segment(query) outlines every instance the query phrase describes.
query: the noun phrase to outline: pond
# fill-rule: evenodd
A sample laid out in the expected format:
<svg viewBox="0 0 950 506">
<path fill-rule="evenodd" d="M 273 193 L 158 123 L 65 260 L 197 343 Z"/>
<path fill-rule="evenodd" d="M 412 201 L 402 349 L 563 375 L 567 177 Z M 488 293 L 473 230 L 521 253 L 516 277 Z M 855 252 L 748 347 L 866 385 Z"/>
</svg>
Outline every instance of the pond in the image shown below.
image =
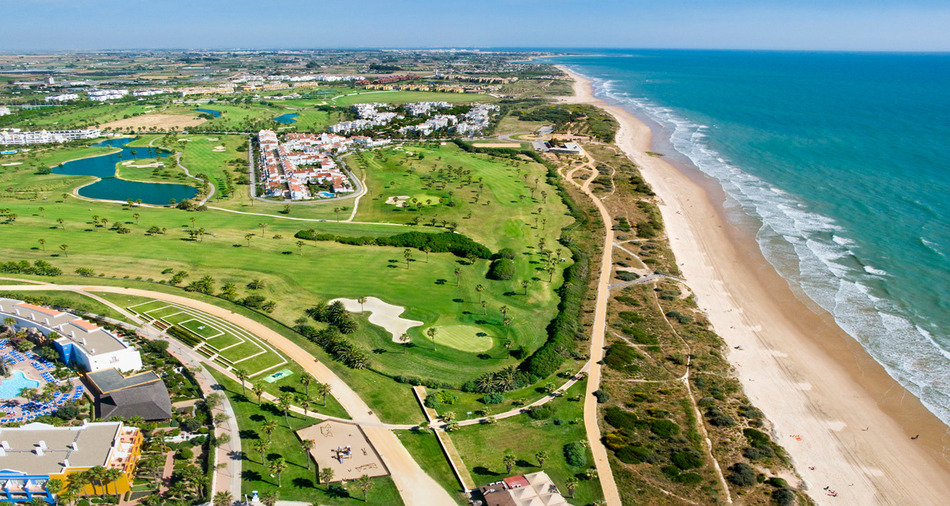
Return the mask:
<svg viewBox="0 0 950 506">
<path fill-rule="evenodd" d="M 295 118 L 299 116 L 299 114 L 284 114 L 273 118 L 273 120 L 279 123 L 286 124 L 291 124 L 296 122 Z"/>
<path fill-rule="evenodd" d="M 116 177 L 116 164 L 122 161 L 133 159 L 151 159 L 168 156 L 169 152 L 148 147 L 139 147 L 131 148 L 123 147 L 133 139 L 127 138 L 105 140 L 93 146 L 121 147 L 119 152 L 66 162 L 52 170 L 54 174 L 95 176 L 101 180 L 78 189 L 78 195 L 89 198 L 118 201 L 139 200 L 146 204 L 159 205 L 169 204 L 171 199 L 178 201 L 194 197 L 197 193 L 197 189 L 189 185 L 160 183 L 152 183 L 122 180 Z"/>
<path fill-rule="evenodd" d="M 221 117 L 222 113 L 219 111 L 209 109 L 204 109 L 200 108 L 194 110 L 203 113 L 208 114 L 216 118 Z"/>
</svg>

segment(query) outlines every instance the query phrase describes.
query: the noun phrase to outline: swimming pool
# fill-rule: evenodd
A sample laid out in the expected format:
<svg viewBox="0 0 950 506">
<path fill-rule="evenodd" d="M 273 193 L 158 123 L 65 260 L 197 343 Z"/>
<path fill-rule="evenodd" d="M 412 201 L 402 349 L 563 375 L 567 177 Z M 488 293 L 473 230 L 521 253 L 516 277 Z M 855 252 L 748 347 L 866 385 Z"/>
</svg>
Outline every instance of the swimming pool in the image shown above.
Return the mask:
<svg viewBox="0 0 950 506">
<path fill-rule="evenodd" d="M 319 192 L 318 195 L 323 198 L 333 198 L 336 196 L 335 193 L 329 192 Z"/>
<path fill-rule="evenodd" d="M 27 388 L 36 388 L 40 385 L 39 381 L 28 379 L 22 371 L 15 371 L 12 376 L 12 377 L 0 380 L 0 399 L 11 399 L 17 397 L 22 389 Z"/>
</svg>

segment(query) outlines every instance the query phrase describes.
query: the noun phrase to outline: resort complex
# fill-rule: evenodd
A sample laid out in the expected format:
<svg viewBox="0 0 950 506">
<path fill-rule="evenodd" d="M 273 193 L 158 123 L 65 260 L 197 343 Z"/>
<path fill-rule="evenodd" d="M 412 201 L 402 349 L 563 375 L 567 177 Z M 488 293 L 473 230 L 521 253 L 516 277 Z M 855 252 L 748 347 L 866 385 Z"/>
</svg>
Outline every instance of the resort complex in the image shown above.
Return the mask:
<svg viewBox="0 0 950 506">
<path fill-rule="evenodd" d="M 139 429 L 127 426 L 121 422 L 90 422 L 78 426 L 56 427 L 40 423 L 33 423 L 15 428 L 0 427 L 0 481 L 3 485 L 0 500 L 12 503 L 22 503 L 37 500 L 56 504 L 53 494 L 62 490 L 62 486 L 87 471 L 96 468 L 109 472 L 110 478 L 84 485 L 82 495 L 96 495 L 100 493 L 123 494 L 130 491 L 143 440 Z M 59 483 L 59 488 L 51 491 L 50 483 L 55 480 Z"/>
</svg>

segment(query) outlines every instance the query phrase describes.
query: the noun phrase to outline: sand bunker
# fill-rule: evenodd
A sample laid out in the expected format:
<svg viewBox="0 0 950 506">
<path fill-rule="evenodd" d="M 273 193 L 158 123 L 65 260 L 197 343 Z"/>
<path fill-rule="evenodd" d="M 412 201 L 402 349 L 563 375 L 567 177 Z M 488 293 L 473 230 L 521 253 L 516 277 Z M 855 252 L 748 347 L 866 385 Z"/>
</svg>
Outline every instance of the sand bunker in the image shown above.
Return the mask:
<svg viewBox="0 0 950 506">
<path fill-rule="evenodd" d="M 362 309 L 371 313 L 369 317 L 369 322 L 379 326 L 391 333 L 394 342 L 400 342 L 398 339 L 411 328 L 422 325 L 423 322 L 403 318 L 399 316 L 405 311 L 405 307 L 389 304 L 375 297 L 367 297 L 366 302 L 362 305 Z M 354 299 L 339 298 L 330 301 L 330 303 L 341 301 L 348 312 L 361 312 L 361 306 L 359 302 Z"/>
<path fill-rule="evenodd" d="M 226 150 L 227 149 L 223 146 L 217 146 L 212 149 L 213 152 L 222 152 Z"/>
<path fill-rule="evenodd" d="M 211 137 L 213 138 L 206 138 L 207 141 L 218 141 L 219 139 L 220 138 L 215 138 Z"/>
<path fill-rule="evenodd" d="M 22 165 L 23 162 L 11 162 L 13 163 L 7 163 L 1 165 L 3 166 L 13 166 Z"/>
<path fill-rule="evenodd" d="M 405 206 L 405 204 L 410 198 L 410 196 L 390 196 L 385 202 L 386 204 L 393 205 L 397 207 L 401 207 Z"/>
<path fill-rule="evenodd" d="M 126 129 L 146 129 L 152 127 L 159 129 L 167 129 L 173 127 L 178 127 L 182 128 L 200 125 L 207 120 L 190 116 L 167 114 L 154 114 L 150 113 L 110 122 L 102 125 L 103 129 L 123 130 Z"/>
<path fill-rule="evenodd" d="M 140 164 L 135 163 L 135 160 L 130 160 L 122 162 L 121 161 L 121 165 L 125 167 L 140 168 L 150 168 L 161 167 L 164 165 L 159 162 L 152 162 L 148 163 Z"/>
</svg>

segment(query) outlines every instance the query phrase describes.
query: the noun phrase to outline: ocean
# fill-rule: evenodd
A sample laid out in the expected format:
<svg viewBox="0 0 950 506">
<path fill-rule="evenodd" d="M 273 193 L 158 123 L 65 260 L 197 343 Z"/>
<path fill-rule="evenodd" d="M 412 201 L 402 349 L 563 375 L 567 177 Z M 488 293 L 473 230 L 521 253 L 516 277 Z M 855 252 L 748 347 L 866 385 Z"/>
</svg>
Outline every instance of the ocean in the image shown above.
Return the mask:
<svg viewBox="0 0 950 506">
<path fill-rule="evenodd" d="M 730 220 L 751 230 L 766 258 L 795 291 L 831 313 L 838 324 L 937 416 L 950 426 L 950 181 L 950 54 L 828 53 L 733 51 L 617 51 L 578 56 L 551 58 L 544 61 L 564 64 L 593 80 L 596 95 L 654 123 L 656 150 L 679 163 L 692 166 L 719 183 L 727 196 L 725 206 Z"/>
</svg>

